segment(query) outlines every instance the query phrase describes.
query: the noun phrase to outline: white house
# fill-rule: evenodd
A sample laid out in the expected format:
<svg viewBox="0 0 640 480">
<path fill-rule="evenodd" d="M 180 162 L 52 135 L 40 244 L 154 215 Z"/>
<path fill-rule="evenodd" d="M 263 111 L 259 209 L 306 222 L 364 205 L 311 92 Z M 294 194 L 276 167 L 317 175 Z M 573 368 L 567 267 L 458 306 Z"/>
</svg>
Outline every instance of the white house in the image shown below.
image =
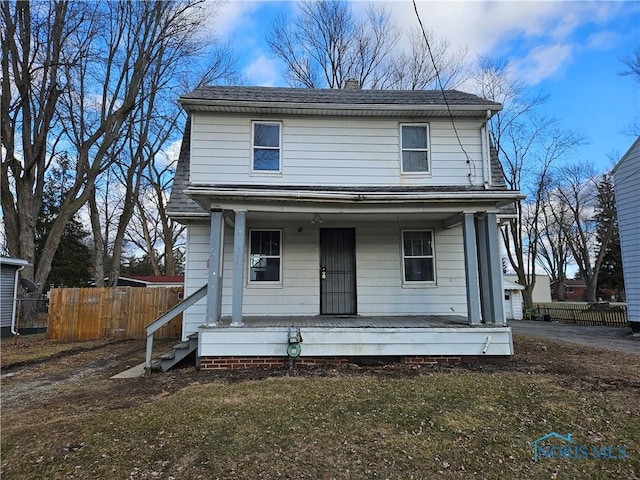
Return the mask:
<svg viewBox="0 0 640 480">
<path fill-rule="evenodd" d="M 490 148 L 486 122 L 502 105 L 459 91 L 399 91 L 300 89 L 253 87 L 203 87 L 180 99 L 189 116 L 168 210 L 171 216 L 187 226 L 185 293 L 196 303 L 183 314 L 183 338 L 197 337 L 197 355 L 201 368 L 221 368 L 253 364 L 288 365 L 287 351 L 301 363 L 343 362 L 358 356 L 392 356 L 415 363 L 513 354 L 511 331 L 505 322 L 498 230 L 502 209 L 521 197 L 519 192 L 507 190 L 495 152 Z"/>
<path fill-rule="evenodd" d="M 621 159 L 612 171 L 613 174 L 622 257 L 628 320 L 633 332 L 640 332 L 640 217 L 638 213 L 640 209 L 640 191 L 638 187 L 640 183 L 640 137 L 638 137 L 631 147 Z"/>
<path fill-rule="evenodd" d="M 0 257 L 0 336 L 4 337 L 16 333 L 16 326 L 15 324 L 18 305 L 19 272 L 25 267 L 31 264 L 25 260 L 14 258 L 4 257 Z"/>
</svg>

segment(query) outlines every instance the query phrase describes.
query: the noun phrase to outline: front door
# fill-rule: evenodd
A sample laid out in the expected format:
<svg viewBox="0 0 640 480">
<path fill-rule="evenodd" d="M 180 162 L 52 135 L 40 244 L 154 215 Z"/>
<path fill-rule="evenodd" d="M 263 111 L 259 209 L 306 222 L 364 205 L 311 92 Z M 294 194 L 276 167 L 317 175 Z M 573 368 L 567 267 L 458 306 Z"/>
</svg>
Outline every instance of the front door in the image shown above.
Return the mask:
<svg viewBox="0 0 640 480">
<path fill-rule="evenodd" d="M 327 315 L 353 315 L 357 314 L 356 291 L 355 250 L 355 228 L 322 228 L 320 232 L 320 313 Z"/>
</svg>

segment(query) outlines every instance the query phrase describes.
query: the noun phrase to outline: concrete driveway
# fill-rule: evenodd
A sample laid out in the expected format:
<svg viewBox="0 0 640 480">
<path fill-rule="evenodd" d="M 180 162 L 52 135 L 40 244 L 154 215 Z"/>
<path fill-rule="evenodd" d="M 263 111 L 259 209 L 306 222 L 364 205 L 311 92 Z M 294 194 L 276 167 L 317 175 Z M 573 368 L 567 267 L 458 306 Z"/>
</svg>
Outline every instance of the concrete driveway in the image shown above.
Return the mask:
<svg viewBox="0 0 640 480">
<path fill-rule="evenodd" d="M 559 323 L 555 322 L 531 321 L 523 320 L 519 321 L 514 320 L 507 322 L 513 333 L 542 337 L 549 339 L 574 343 L 622 352 L 640 355 L 640 336 L 631 335 L 631 329 L 624 327 L 586 326 Z"/>
</svg>

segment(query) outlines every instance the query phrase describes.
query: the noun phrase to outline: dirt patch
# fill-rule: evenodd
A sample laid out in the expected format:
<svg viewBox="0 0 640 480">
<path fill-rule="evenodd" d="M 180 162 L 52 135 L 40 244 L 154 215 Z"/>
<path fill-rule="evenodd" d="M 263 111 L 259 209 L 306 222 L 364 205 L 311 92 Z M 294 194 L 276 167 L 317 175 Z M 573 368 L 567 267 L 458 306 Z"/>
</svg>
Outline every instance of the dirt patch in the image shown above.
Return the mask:
<svg viewBox="0 0 640 480">
<path fill-rule="evenodd" d="M 619 445 L 622 441 L 632 456 L 640 450 L 640 404 L 640 356 L 618 353 L 516 334 L 514 338 L 516 354 L 508 362 L 422 366 L 395 364 L 372 366 L 317 367 L 199 372 L 190 364 L 170 371 L 131 379 L 110 379 L 112 375 L 144 361 L 144 341 L 127 341 L 69 345 L 42 358 L 25 347 L 20 360 L 2 374 L 3 478 L 408 478 L 581 478 L 635 478 L 640 465 L 634 455 L 629 462 L 532 462 L 528 441 L 552 430 L 570 431 L 585 442 Z M 42 347 L 36 340 L 30 349 Z"/>
<path fill-rule="evenodd" d="M 110 408 L 122 408 L 148 401 L 158 395 L 169 395 L 189 384 L 214 382 L 232 383 L 288 376 L 309 377 L 374 376 L 384 378 L 411 378 L 421 375 L 426 371 L 439 372 L 462 370 L 491 373 L 518 372 L 547 375 L 556 382 L 575 388 L 594 389 L 601 391 L 640 390 L 640 355 L 625 354 L 522 335 L 514 335 L 516 355 L 506 362 L 483 362 L 450 366 L 445 365 L 417 366 L 394 364 L 361 367 L 354 365 L 339 367 L 297 367 L 293 369 L 256 369 L 207 372 L 196 372 L 193 365 L 187 365 L 169 372 L 132 379 L 115 380 L 110 377 L 144 361 L 144 342 L 137 340 L 77 342 L 63 349 L 45 353 L 45 357 L 34 354 L 32 358 L 21 358 L 2 367 L 2 409 L 26 409 L 40 406 L 101 404 Z M 14 347 L 3 344 L 3 357 L 13 349 L 42 351 L 43 341 L 37 339 Z M 160 351 L 170 346 L 172 342 L 165 342 L 157 347 Z"/>
</svg>

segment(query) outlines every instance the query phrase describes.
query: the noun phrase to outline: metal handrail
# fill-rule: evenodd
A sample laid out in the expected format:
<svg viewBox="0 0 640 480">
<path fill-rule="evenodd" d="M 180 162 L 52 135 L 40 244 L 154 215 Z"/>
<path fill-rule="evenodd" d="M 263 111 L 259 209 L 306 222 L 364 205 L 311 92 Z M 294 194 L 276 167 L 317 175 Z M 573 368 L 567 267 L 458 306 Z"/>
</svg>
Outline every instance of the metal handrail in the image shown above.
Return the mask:
<svg viewBox="0 0 640 480">
<path fill-rule="evenodd" d="M 146 327 L 147 338 L 146 347 L 146 352 L 145 367 L 149 372 L 151 368 L 153 341 L 153 334 L 159 329 L 168 323 L 168 322 L 206 296 L 207 290 L 207 283 L 199 289 L 187 297 L 182 301 L 161 315 Z"/>
</svg>

